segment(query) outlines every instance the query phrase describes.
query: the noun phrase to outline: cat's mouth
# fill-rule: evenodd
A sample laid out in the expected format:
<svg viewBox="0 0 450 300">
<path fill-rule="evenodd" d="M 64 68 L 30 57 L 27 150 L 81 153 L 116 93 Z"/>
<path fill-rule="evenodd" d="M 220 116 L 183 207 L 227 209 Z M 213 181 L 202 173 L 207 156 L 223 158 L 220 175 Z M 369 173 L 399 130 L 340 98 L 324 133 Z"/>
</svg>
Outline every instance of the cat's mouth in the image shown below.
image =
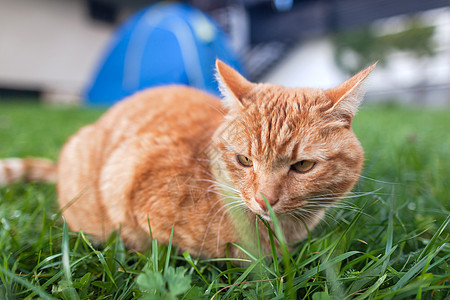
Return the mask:
<svg viewBox="0 0 450 300">
<path fill-rule="evenodd" d="M 301 200 L 297 201 L 296 205 L 292 207 L 291 206 L 281 205 L 282 206 L 278 205 L 276 207 L 272 207 L 272 209 L 277 218 L 280 217 L 294 213 L 300 208 L 306 205 L 309 202 L 302 198 Z M 272 221 L 272 218 L 269 211 L 260 207 L 255 208 L 250 205 L 247 204 L 247 206 L 251 212 L 255 214 L 260 216 L 262 218 L 267 221 Z"/>
</svg>

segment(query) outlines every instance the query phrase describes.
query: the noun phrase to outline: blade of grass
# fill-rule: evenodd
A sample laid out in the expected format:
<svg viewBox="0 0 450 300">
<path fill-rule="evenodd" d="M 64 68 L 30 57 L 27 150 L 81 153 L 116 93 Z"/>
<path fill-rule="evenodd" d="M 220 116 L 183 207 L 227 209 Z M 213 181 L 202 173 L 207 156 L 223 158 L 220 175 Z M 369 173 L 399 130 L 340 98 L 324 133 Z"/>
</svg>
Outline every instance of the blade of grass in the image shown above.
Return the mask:
<svg viewBox="0 0 450 300">
<path fill-rule="evenodd" d="M 373 260 L 370 262 L 375 262 L 368 267 L 364 267 L 359 274 L 360 279 L 354 282 L 349 286 L 348 291 L 349 294 L 352 294 L 359 290 L 374 279 L 382 274 L 380 271 L 385 261 L 389 260 L 392 253 L 396 250 L 398 246 L 396 245 L 387 253 L 383 257 L 379 258 L 367 253 L 362 255 L 368 257 Z M 393 274 L 399 274 L 394 269 L 395 273 Z M 389 271 L 392 267 L 388 267 Z"/>
<path fill-rule="evenodd" d="M 8 280 L 7 276 L 5 276 L 6 274 L 2 272 L 0 272 L 0 278 L 6 291 L 6 296 L 8 296 L 10 294 L 11 290 L 11 280 Z M 5 253 L 2 254 L 3 260 L 3 268 L 7 270 L 8 270 L 8 257 L 6 257 Z"/>
<path fill-rule="evenodd" d="M 259 230 L 259 225 L 258 218 L 255 218 L 255 226 L 257 241 L 258 254 L 258 258 L 261 259 L 262 257 L 262 253 L 260 237 Z M 264 285 L 262 282 L 259 286 L 260 291 L 262 300 L 264 293 Z M 263 265 L 261 260 L 260 267 L 260 278 L 263 278 Z M 257 294 L 257 292 L 254 293 Z M 231 282 L 230 283 L 231 285 Z"/>
<path fill-rule="evenodd" d="M 316 273 L 321 272 L 327 268 L 331 267 L 335 264 L 340 262 L 352 256 L 357 254 L 361 254 L 361 252 L 359 251 L 350 251 L 335 257 L 322 264 L 319 265 L 317 269 L 315 268 L 309 270 L 305 272 L 300 276 L 296 278 L 294 278 L 294 289 L 297 289 L 302 286 L 305 281 L 313 277 Z"/>
<path fill-rule="evenodd" d="M 31 290 L 35 293 L 39 295 L 42 299 L 47 299 L 52 300 L 57 298 L 54 298 L 50 295 L 46 293 L 46 292 L 35 286 L 26 280 L 22 278 L 16 274 L 0 266 L 0 271 L 7 276 L 8 276 L 14 281 Z"/>
<path fill-rule="evenodd" d="M 196 265 L 193 261 L 191 256 L 190 256 L 189 252 L 185 251 L 187 252 L 183 253 L 183 256 L 187 262 L 191 265 L 203 281 L 209 286 L 210 284 L 199 270 Z"/>
<path fill-rule="evenodd" d="M 153 237 L 150 220 L 151 219 L 147 218 L 148 225 L 151 242 L 151 250 L 152 248 L 151 255 L 151 260 L 153 271 L 158 272 L 159 272 L 159 268 L 158 257 L 159 259 L 158 250 L 158 244 L 156 239 L 153 239 Z"/>
<path fill-rule="evenodd" d="M 274 212 L 270 204 L 266 198 L 263 194 L 261 194 L 264 200 L 274 226 L 280 245 L 281 250 L 283 257 L 283 263 L 285 268 L 284 275 L 287 275 L 287 280 L 285 288 L 286 293 L 287 297 L 293 300 L 295 299 L 295 294 L 292 290 L 293 284 L 293 278 L 294 274 L 291 270 L 290 261 L 291 257 L 288 250 L 285 237 L 280 224 L 277 217 Z M 283 281 L 281 279 L 280 284 L 281 285 Z"/>
<path fill-rule="evenodd" d="M 360 210 L 359 210 L 355 217 L 353 219 L 341 235 L 341 237 L 337 240 L 332 243 L 332 246 L 330 251 L 325 261 L 328 261 L 332 255 L 339 244 L 346 235 L 350 230 L 356 223 L 363 213 L 364 209 L 364 207 Z"/>
<path fill-rule="evenodd" d="M 86 237 L 84 233 L 80 231 L 82 238 L 85 243 L 93 252 L 98 258 L 102 266 L 104 271 L 107 275 L 107 276 L 111 281 L 116 288 L 117 286 L 117 285 L 112 274 L 110 269 L 107 264 L 104 256 L 101 252 L 95 249 L 90 242 Z"/>
<path fill-rule="evenodd" d="M 424 267 L 426 263 L 430 258 L 430 260 L 436 256 L 445 245 L 446 244 L 442 244 L 434 253 L 429 252 L 429 256 L 425 257 L 420 260 L 409 270 L 400 279 L 392 288 L 394 291 L 400 288 L 405 284 L 419 272 L 420 272 L 423 267 Z"/>
<path fill-rule="evenodd" d="M 395 206 L 393 194 L 390 198 L 391 198 L 391 203 L 389 211 L 387 233 L 387 238 L 385 250 L 385 255 L 391 251 L 393 243 L 393 230 L 394 224 L 393 226 L 394 220 L 393 221 L 394 215 L 394 204 Z M 380 273 L 384 273 L 385 272 L 389 264 L 390 254 L 389 257 L 384 261 L 382 269 Z"/>
<path fill-rule="evenodd" d="M 448 215 L 445 220 L 441 225 L 433 236 L 430 240 L 427 245 L 420 254 L 417 260 L 418 260 L 422 259 L 431 248 L 432 247 L 434 246 L 437 239 L 443 232 L 447 227 L 449 225 L 450 219 L 450 215 Z"/>
<path fill-rule="evenodd" d="M 260 217 L 261 216 L 258 216 L 259 218 L 263 223 L 268 231 L 269 241 L 272 256 L 274 272 L 276 274 L 275 277 L 279 277 L 280 275 L 279 267 L 278 258 L 276 251 L 276 249 L 274 237 L 274 233 L 268 222 Z"/>
<path fill-rule="evenodd" d="M 387 274 L 385 274 L 377 280 L 374 285 L 373 285 L 363 293 L 354 299 L 357 300 L 362 300 L 367 298 L 373 294 L 383 283 L 385 280 L 387 276 Z"/>
<path fill-rule="evenodd" d="M 259 263 L 259 260 L 256 260 L 243 272 L 228 290 L 222 298 L 227 299 L 234 290 L 238 285 L 240 283 L 248 276 Z M 220 291 L 220 290 L 210 299 L 212 300 L 217 296 Z"/>
<path fill-rule="evenodd" d="M 69 293 L 70 297 L 70 299 L 79 299 L 79 297 L 72 285 L 73 285 L 72 278 L 70 263 L 69 250 L 69 238 L 67 225 L 64 216 L 63 218 L 63 232 L 61 249 L 62 253 L 62 264 L 64 275 L 65 280 L 67 285 L 67 289 Z"/>
<path fill-rule="evenodd" d="M 233 243 L 231 244 L 240 250 L 245 254 L 251 258 L 253 260 L 246 260 L 246 262 L 259 261 L 264 262 L 264 261 L 268 256 L 269 254 L 258 259 L 252 254 L 240 245 Z M 280 277 L 270 267 L 263 263 L 262 265 L 268 273 L 275 277 Z"/>
<path fill-rule="evenodd" d="M 164 269 L 164 273 L 166 273 L 170 260 L 171 251 L 172 247 L 173 234 L 174 230 L 174 223 L 172 226 L 169 242 L 166 255 L 166 259 Z"/>
</svg>

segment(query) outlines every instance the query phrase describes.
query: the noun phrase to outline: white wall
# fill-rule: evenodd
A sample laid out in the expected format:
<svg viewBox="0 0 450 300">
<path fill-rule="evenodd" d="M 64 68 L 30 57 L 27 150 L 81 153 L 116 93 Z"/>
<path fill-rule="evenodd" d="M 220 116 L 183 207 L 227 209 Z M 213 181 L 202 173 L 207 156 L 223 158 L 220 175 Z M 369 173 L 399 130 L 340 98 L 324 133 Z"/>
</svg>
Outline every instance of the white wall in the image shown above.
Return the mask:
<svg viewBox="0 0 450 300">
<path fill-rule="evenodd" d="M 114 27 L 95 22 L 89 19 L 85 1 L 61 0 L 0 0 L 0 86 L 41 89 L 48 93 L 50 97 L 63 98 L 77 98 L 91 76 L 99 58 L 114 29 Z"/>
<path fill-rule="evenodd" d="M 436 26 L 434 41 L 436 48 L 436 56 L 419 60 L 406 53 L 397 52 L 388 59 L 389 63 L 385 68 L 377 67 L 369 79 L 368 86 L 368 98 L 376 99 L 385 98 L 398 98 L 406 101 L 424 103 L 431 105 L 450 105 L 450 8 L 426 12 L 422 15 L 422 19 L 429 24 Z M 337 85 L 348 78 L 334 65 L 333 50 L 333 45 L 329 37 L 322 37 L 298 44 L 287 56 L 264 77 L 262 81 L 285 85 L 293 87 L 308 87 L 329 88 Z M 422 89 L 428 86 L 426 92 Z"/>
</svg>

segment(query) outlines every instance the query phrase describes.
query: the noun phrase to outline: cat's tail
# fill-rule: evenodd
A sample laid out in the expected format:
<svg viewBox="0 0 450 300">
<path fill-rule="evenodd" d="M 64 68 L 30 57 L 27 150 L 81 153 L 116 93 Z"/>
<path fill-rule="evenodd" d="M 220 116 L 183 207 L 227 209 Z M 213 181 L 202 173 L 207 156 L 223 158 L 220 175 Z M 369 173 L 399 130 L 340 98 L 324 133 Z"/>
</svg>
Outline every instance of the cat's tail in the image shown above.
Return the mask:
<svg viewBox="0 0 450 300">
<path fill-rule="evenodd" d="M 0 186 L 4 186 L 22 180 L 30 182 L 56 183 L 57 177 L 57 170 L 56 163 L 47 159 L 37 158 L 10 158 L 6 159 L 0 160 Z"/>
</svg>

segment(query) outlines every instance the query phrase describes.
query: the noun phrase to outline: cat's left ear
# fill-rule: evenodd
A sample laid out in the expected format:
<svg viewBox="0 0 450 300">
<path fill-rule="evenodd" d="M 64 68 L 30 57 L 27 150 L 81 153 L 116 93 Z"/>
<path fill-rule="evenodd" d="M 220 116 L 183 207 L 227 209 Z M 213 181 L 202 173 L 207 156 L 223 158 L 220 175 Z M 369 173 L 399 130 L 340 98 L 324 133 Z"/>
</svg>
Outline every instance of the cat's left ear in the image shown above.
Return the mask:
<svg viewBox="0 0 450 300">
<path fill-rule="evenodd" d="M 229 109 L 233 110 L 245 108 L 247 106 L 244 102 L 245 97 L 250 91 L 253 87 L 255 85 L 246 79 L 238 72 L 226 64 L 221 61 L 216 59 L 217 78 L 219 82 L 219 87 L 222 94 L 224 98 L 225 103 Z"/>
<path fill-rule="evenodd" d="M 330 97 L 334 104 L 330 111 L 337 114 L 342 115 L 351 120 L 357 112 L 358 107 L 362 100 L 365 94 L 364 81 L 375 67 L 377 63 L 374 64 L 365 69 L 338 86 L 334 88 L 326 90 L 325 93 Z"/>
</svg>

